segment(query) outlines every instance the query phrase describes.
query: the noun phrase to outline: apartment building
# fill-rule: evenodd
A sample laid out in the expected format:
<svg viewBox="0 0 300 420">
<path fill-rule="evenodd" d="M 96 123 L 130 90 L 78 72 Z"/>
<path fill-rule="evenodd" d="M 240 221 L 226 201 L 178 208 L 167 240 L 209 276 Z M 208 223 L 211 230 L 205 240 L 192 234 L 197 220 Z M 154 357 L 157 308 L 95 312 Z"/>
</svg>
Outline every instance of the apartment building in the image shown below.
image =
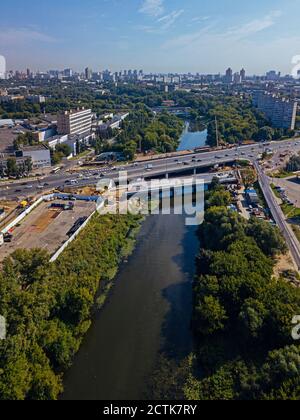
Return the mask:
<svg viewBox="0 0 300 420">
<path fill-rule="evenodd" d="M 57 130 L 59 135 L 71 135 L 88 133 L 91 131 L 92 123 L 92 113 L 91 109 L 86 109 L 78 109 L 59 113 L 57 117 Z"/>
<path fill-rule="evenodd" d="M 290 100 L 268 92 L 262 91 L 256 91 L 252 93 L 253 102 L 254 106 L 258 108 L 262 112 L 263 112 L 270 121 L 275 128 L 289 129 L 293 130 L 295 127 L 297 111 L 297 102 L 293 100 Z"/>
</svg>

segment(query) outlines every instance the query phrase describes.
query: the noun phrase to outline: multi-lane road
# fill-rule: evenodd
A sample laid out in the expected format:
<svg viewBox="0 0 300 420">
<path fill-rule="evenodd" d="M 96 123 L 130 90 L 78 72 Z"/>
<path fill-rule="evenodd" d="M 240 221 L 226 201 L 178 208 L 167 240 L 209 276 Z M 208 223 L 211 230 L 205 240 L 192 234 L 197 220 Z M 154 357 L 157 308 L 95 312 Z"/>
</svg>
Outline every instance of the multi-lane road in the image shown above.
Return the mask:
<svg viewBox="0 0 300 420">
<path fill-rule="evenodd" d="M 95 185 L 100 179 L 104 177 L 117 180 L 119 171 L 126 171 L 129 179 L 142 178 L 146 177 L 149 178 L 159 175 L 184 172 L 186 170 L 210 167 L 239 159 L 247 159 L 255 162 L 260 154 L 267 148 L 275 152 L 292 149 L 296 151 L 300 151 L 300 141 L 292 140 L 287 141 L 275 142 L 268 144 L 258 144 L 241 146 L 236 148 L 198 153 L 170 158 L 152 159 L 147 161 L 139 162 L 113 168 L 109 167 L 84 171 L 79 174 L 73 175 L 64 171 L 44 177 L 38 180 L 15 183 L 0 183 L 0 199 L 18 199 L 33 196 L 44 191 L 58 188 L 72 181 L 74 185 L 81 187 Z"/>
<path fill-rule="evenodd" d="M 259 182 L 269 208 L 276 223 L 283 235 L 294 260 L 299 270 L 300 268 L 300 244 L 296 237 L 294 233 L 286 221 L 285 217 L 280 206 L 276 200 L 270 185 L 270 180 L 264 172 L 257 162 L 254 163 L 258 174 Z"/>
<path fill-rule="evenodd" d="M 258 174 L 261 187 L 271 211 L 274 219 L 282 232 L 296 264 L 300 269 L 300 245 L 291 229 L 288 225 L 282 211 L 273 194 L 270 185 L 270 181 L 258 163 L 258 157 L 264 150 L 268 149 L 276 154 L 281 151 L 284 155 L 287 151 L 300 152 L 300 139 L 295 139 L 277 142 L 273 142 L 266 144 L 258 144 L 246 145 L 223 150 L 202 152 L 176 157 L 169 157 L 127 164 L 123 166 L 107 167 L 82 171 L 79 174 L 73 175 L 63 170 L 57 174 L 52 174 L 36 180 L 24 182 L 0 183 L 0 199 L 13 199 L 18 200 L 37 195 L 39 193 L 47 192 L 65 185 L 73 185 L 78 187 L 95 186 L 101 179 L 106 178 L 116 180 L 118 179 L 120 171 L 126 171 L 128 179 L 149 178 L 166 174 L 181 173 L 195 169 L 201 169 L 212 167 L 218 164 L 222 164 L 240 159 L 246 159 L 252 161 L 256 168 Z M 205 182 L 210 182 L 213 176 L 212 172 L 200 174 Z"/>
</svg>

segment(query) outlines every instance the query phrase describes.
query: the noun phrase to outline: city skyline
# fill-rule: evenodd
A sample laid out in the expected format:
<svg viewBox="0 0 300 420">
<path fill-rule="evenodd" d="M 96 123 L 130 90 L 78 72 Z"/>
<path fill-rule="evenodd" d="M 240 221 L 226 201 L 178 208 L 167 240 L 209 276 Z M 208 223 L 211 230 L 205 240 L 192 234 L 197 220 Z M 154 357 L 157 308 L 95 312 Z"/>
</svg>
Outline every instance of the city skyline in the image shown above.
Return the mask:
<svg viewBox="0 0 300 420">
<path fill-rule="evenodd" d="M 223 73 L 225 68 L 230 67 L 238 71 L 244 66 L 247 70 L 247 74 L 262 74 L 273 68 L 285 74 L 290 74 L 293 67 L 291 62 L 293 56 L 299 55 L 298 47 L 300 39 L 297 27 L 297 14 L 299 15 L 300 5 L 290 0 L 285 1 L 255 0 L 248 4 L 232 0 L 209 4 L 203 1 L 191 0 L 187 4 L 181 0 L 117 0 L 96 2 L 92 0 L 83 3 L 78 0 L 72 1 L 72 20 L 68 5 L 53 0 L 51 9 L 45 4 L 39 7 L 16 0 L 14 8 L 9 4 L 1 5 L 2 23 L 0 27 L 0 54 L 6 57 L 8 70 L 20 70 L 30 67 L 33 71 L 67 67 L 80 71 L 88 66 L 96 71 L 108 68 L 114 71 L 127 68 L 143 68 L 146 72 L 211 73 Z"/>
</svg>

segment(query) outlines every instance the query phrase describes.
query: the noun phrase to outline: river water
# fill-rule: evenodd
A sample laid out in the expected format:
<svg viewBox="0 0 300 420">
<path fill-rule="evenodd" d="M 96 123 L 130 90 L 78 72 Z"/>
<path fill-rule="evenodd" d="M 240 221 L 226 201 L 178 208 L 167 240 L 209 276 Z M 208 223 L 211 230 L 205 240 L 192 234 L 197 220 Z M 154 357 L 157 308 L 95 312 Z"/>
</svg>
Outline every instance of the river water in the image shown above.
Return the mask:
<svg viewBox="0 0 300 420">
<path fill-rule="evenodd" d="M 186 126 L 180 140 L 180 144 L 177 151 L 193 150 L 193 149 L 206 146 L 207 136 L 207 130 L 199 131 L 191 131 L 190 128 L 190 123 L 186 121 Z"/>
<path fill-rule="evenodd" d="M 137 400 L 145 398 L 148 380 L 156 366 L 159 356 L 162 351 L 177 359 L 185 357 L 192 350 L 192 336 L 190 328 L 192 305 L 192 283 L 194 272 L 194 261 L 198 248 L 198 242 L 196 234 L 196 227 L 186 227 L 184 216 L 173 215 L 167 216 L 162 215 L 147 217 L 138 236 L 136 249 L 127 262 L 122 264 L 110 297 L 104 307 L 97 315 L 70 370 L 65 377 L 65 392 L 62 399 L 71 400 Z"/>
</svg>

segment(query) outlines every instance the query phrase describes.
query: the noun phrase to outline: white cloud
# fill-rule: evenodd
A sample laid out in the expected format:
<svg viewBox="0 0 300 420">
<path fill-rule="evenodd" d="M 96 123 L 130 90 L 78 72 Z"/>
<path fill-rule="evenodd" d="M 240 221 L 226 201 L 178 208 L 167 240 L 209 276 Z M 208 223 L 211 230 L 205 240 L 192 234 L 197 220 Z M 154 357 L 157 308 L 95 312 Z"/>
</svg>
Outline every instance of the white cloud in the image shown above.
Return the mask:
<svg viewBox="0 0 300 420">
<path fill-rule="evenodd" d="M 239 38 L 246 37 L 253 34 L 260 32 L 271 27 L 276 24 L 276 19 L 282 15 L 282 12 L 278 11 L 274 11 L 260 19 L 256 19 L 249 22 L 243 25 L 232 28 L 227 32 L 227 35 Z"/>
<path fill-rule="evenodd" d="M 193 23 L 205 21 L 210 19 L 210 16 L 198 16 L 200 17 L 195 17 L 190 21 Z"/>
<path fill-rule="evenodd" d="M 265 30 L 276 24 L 276 20 L 283 14 L 279 11 L 274 11 L 260 19 L 256 19 L 241 25 L 225 30 L 221 32 L 216 30 L 214 23 L 207 26 L 196 32 L 185 34 L 169 40 L 165 42 L 162 46 L 163 49 L 176 48 L 188 48 L 190 49 L 197 48 L 199 43 L 202 44 L 204 38 L 212 45 L 217 49 L 220 44 L 226 41 L 230 44 L 234 41 L 238 41 Z"/>
<path fill-rule="evenodd" d="M 144 0 L 144 1 L 140 9 L 140 12 L 155 17 L 161 16 L 164 12 L 164 0 Z"/>
<path fill-rule="evenodd" d="M 245 66 L 249 74 L 258 74 L 271 68 L 277 68 L 286 73 L 290 73 L 292 68 L 291 61 L 292 55 L 299 54 L 300 36 L 284 36 L 276 31 L 271 37 L 271 33 L 266 36 L 261 36 L 270 28 L 278 22 L 277 19 L 281 16 L 281 12 L 274 12 L 256 20 L 252 20 L 234 28 L 220 29 L 220 22 L 216 21 L 202 28 L 201 30 L 189 32 L 178 37 L 171 38 L 162 44 L 161 48 L 157 54 L 157 63 L 161 62 L 160 57 L 164 57 L 167 49 L 169 59 L 167 65 L 177 71 L 197 71 L 211 73 L 222 71 L 229 66 L 237 70 Z M 258 41 L 256 35 L 261 34 Z"/>
<path fill-rule="evenodd" d="M 171 13 L 160 18 L 159 18 L 157 22 L 163 25 L 161 27 L 162 30 L 166 30 L 170 28 L 175 22 L 184 12 L 184 10 L 182 9 L 180 10 L 171 12 Z"/>
<path fill-rule="evenodd" d="M 28 28 L 16 28 L 4 29 L 0 28 L 0 45 L 7 46 L 13 46 L 26 44 L 29 42 L 38 42 L 51 43 L 58 41 L 54 38 L 38 31 L 34 29 Z"/>
</svg>

